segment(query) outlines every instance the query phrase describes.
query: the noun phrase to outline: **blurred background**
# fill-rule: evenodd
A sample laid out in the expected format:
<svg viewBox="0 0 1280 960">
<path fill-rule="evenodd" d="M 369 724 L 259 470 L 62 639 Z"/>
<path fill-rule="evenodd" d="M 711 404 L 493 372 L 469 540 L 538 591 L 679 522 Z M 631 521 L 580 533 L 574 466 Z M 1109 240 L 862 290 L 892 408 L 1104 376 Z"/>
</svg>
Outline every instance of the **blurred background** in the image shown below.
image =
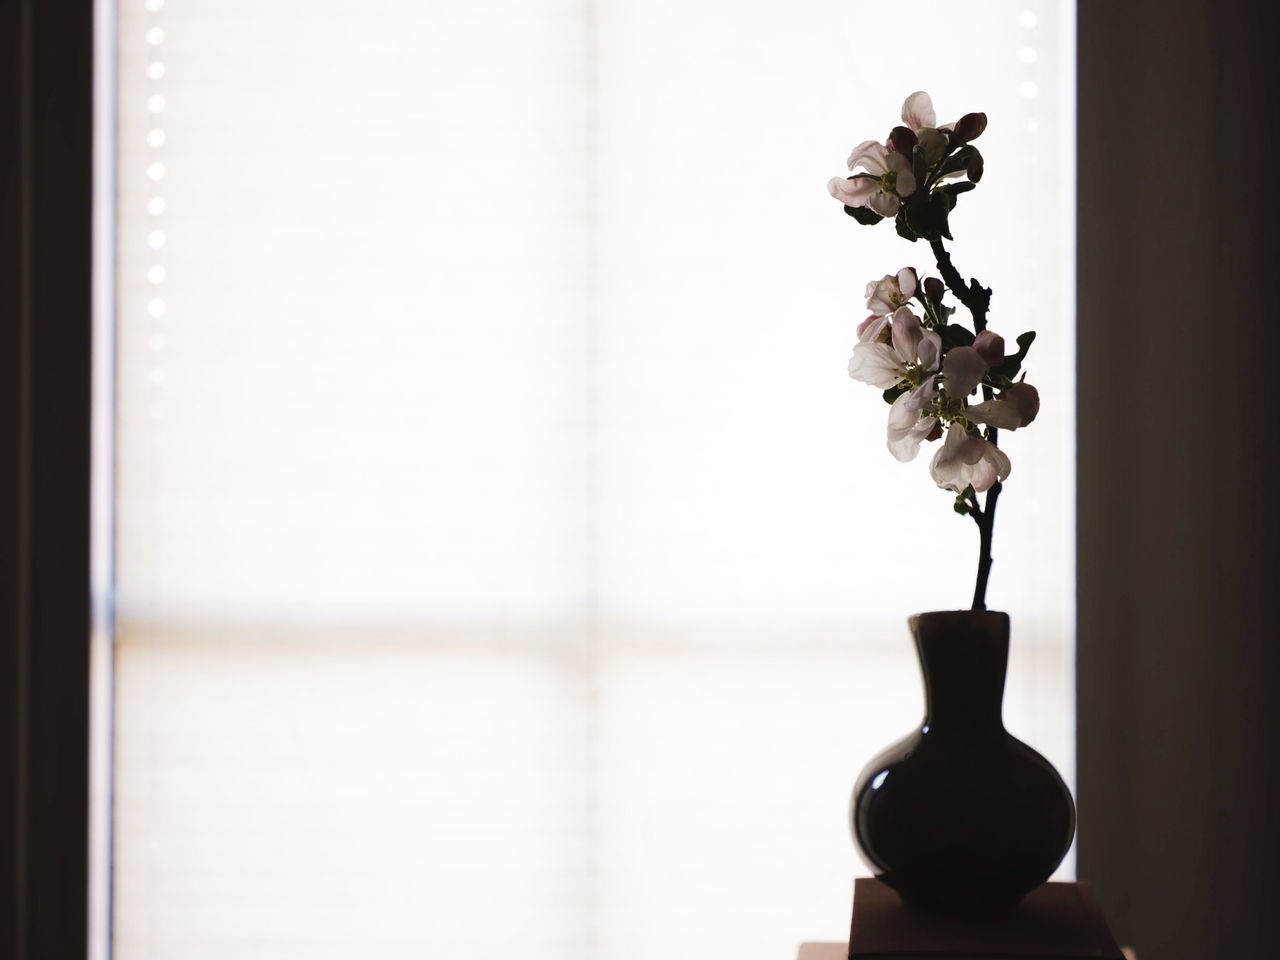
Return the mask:
<svg viewBox="0 0 1280 960">
<path fill-rule="evenodd" d="M 1016 623 L 1008 723 L 1071 774 L 1072 399 L 1070 6 L 999 3 L 977 19 L 941 2 L 917 7 L 911 44 L 953 55 L 913 56 L 859 5 L 734 3 L 278 4 L 137 0 L 120 5 L 118 25 L 115 496 L 114 940 L 117 957 L 502 957 L 560 957 L 787 956 L 800 939 L 838 939 L 847 928 L 852 875 L 866 872 L 849 842 L 845 805 L 859 767 L 920 718 L 921 688 L 905 615 L 968 605 L 976 562 L 976 531 L 928 477 L 927 457 L 903 466 L 885 451 L 886 404 L 845 372 L 868 282 L 907 265 L 931 269 L 931 251 L 848 219 L 824 189 L 859 140 L 886 137 L 914 89 L 932 90 L 942 122 L 984 109 L 987 180 L 955 213 L 956 262 L 994 288 L 993 330 L 1041 333 L 1028 367 L 1046 399 L 1041 420 L 1005 443 L 1016 467 L 1002 509 L 992 603 Z"/>
</svg>

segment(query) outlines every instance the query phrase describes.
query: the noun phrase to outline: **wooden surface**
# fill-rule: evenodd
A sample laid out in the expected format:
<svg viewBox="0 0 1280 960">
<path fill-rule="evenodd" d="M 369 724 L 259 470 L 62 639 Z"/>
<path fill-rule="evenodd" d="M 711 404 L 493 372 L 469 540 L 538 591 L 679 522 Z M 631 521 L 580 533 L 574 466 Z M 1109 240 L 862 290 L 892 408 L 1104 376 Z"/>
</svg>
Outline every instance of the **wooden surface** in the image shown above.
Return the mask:
<svg viewBox="0 0 1280 960">
<path fill-rule="evenodd" d="M 800 945 L 796 960 L 847 960 L 847 945 L 843 943 L 813 942 L 807 942 Z M 1131 948 L 1125 947 L 1122 950 L 1127 960 L 1137 960 L 1136 955 Z"/>
<path fill-rule="evenodd" d="M 1014 909 L 992 918 L 962 918 L 910 907 L 886 884 L 874 878 L 856 879 L 849 953 L 856 957 L 943 956 L 983 957 L 1092 958 L 1099 960 L 1122 960 L 1121 954 L 1086 883 L 1048 882 L 1031 891 Z"/>
</svg>

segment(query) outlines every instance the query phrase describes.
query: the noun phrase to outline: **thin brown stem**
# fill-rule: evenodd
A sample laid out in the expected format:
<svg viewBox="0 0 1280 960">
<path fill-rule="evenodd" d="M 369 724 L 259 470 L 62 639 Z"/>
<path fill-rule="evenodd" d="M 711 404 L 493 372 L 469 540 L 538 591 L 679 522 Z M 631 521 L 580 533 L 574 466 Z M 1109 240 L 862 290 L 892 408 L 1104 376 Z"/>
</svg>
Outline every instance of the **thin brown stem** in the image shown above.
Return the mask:
<svg viewBox="0 0 1280 960">
<path fill-rule="evenodd" d="M 939 270 L 946 285 L 969 311 L 972 317 L 975 334 L 986 330 L 986 315 L 990 305 L 991 289 L 982 287 L 975 278 L 966 283 L 952 261 L 941 240 L 930 242 Z M 1002 487 L 998 479 L 987 492 L 985 503 L 981 510 L 975 510 L 974 517 L 979 529 L 979 560 L 972 609 L 986 610 L 985 596 L 993 560 L 991 552 L 996 506 Z M 993 427 L 988 429 L 986 438 L 994 446 L 998 446 L 998 431 Z M 993 394 L 990 384 L 982 384 L 982 392 L 985 400 L 992 400 Z"/>
<path fill-rule="evenodd" d="M 939 239 L 930 243 L 938 267 L 944 281 L 954 294 L 969 311 L 973 319 L 975 333 L 981 333 L 986 327 L 986 314 L 990 304 L 991 290 L 983 287 L 975 280 L 970 280 L 967 285 L 952 263 L 950 256 Z"/>
</svg>

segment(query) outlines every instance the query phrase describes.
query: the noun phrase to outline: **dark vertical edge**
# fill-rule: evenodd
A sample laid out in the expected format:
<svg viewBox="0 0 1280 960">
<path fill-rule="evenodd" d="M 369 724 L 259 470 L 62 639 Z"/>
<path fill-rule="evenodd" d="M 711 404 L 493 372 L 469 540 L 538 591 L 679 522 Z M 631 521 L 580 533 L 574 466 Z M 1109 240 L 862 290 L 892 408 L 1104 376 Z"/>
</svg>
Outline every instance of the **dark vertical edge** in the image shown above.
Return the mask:
<svg viewBox="0 0 1280 960">
<path fill-rule="evenodd" d="M 1267 7 L 1247 0 L 1188 0 L 1173 7 L 1155 0 L 1116 5 L 1080 1 L 1078 43 L 1078 722 L 1079 875 L 1092 882 L 1118 933 L 1144 960 L 1267 955 L 1275 938 L 1268 920 L 1277 894 L 1277 709 L 1273 700 L 1278 660 L 1273 597 L 1280 535 L 1272 384 L 1280 313 L 1276 306 L 1275 91 L 1279 82 Z"/>
<path fill-rule="evenodd" d="M 24 552 L 21 504 L 25 470 L 24 342 L 27 317 L 24 260 L 26 254 L 24 198 L 27 82 L 27 23 L 29 3 L 0 4 L 0 63 L 3 74 L 0 114 L 0 308 L 0 388 L 4 399 L 0 407 L 0 544 L 0 742 L 0 956 L 22 957 L 25 951 L 23 936 L 23 838 L 24 742 L 25 636 L 22 575 Z"/>
<path fill-rule="evenodd" d="M 6 6 L 4 35 L 12 46 L 4 93 L 6 134 L 3 189 L 5 353 L 4 562 L 5 826 L 6 862 L 3 945 L 17 960 L 83 958 L 86 950 L 88 805 L 90 388 L 91 382 L 93 66 L 93 5 L 71 0 L 26 0 Z"/>
<path fill-rule="evenodd" d="M 1077 386 L 1077 646 L 1077 872 L 1081 879 L 1090 881 L 1121 942 L 1130 941 L 1129 894 L 1134 882 L 1125 840 L 1134 826 L 1127 758 L 1132 752 L 1132 702 L 1125 692 L 1132 688 L 1133 672 L 1125 639 L 1131 632 L 1133 614 L 1127 593 L 1108 589 L 1108 585 L 1122 580 L 1132 564 L 1127 542 L 1114 535 L 1125 526 L 1124 508 L 1130 476 L 1114 438 L 1098 432 L 1096 425 L 1109 419 L 1106 403 L 1120 377 L 1128 328 L 1107 322 L 1114 313 L 1110 299 L 1125 273 L 1124 237 L 1115 229 L 1105 200 L 1109 171 L 1089 159 L 1107 154 L 1116 136 L 1117 115 L 1108 108 L 1118 65 L 1125 63 L 1113 22 L 1130 18 L 1125 7 L 1080 0 L 1077 6 Z"/>
<path fill-rule="evenodd" d="M 29 948 L 33 958 L 83 958 L 87 947 L 90 606 L 90 486 L 92 362 L 93 4 L 83 0 L 42 0 L 32 6 L 33 147 L 31 244 L 32 248 L 32 375 L 30 654 L 29 914 Z"/>
<path fill-rule="evenodd" d="M 1280 894 L 1280 812 L 1280 708 L 1275 699 L 1280 670 L 1274 600 L 1280 567 L 1280 498 L 1273 488 L 1279 465 L 1274 404 L 1270 401 L 1280 349 L 1280 310 L 1277 281 L 1280 270 L 1280 207 L 1273 184 L 1280 143 L 1275 94 L 1280 87 L 1280 62 L 1275 49 L 1274 10 L 1259 3 L 1232 2 L 1216 7 L 1214 140 L 1222 144 L 1240 141 L 1242 148 L 1223 151 L 1223 176 L 1242 185 L 1240 201 L 1220 205 L 1210 275 L 1237 278 L 1224 287 L 1213 318 L 1214 338 L 1226 346 L 1232 384 L 1208 456 L 1217 471 L 1213 589 L 1218 599 L 1218 635 L 1211 639 L 1216 665 L 1211 702 L 1215 744 L 1205 772 L 1215 785 L 1211 885 L 1217 895 L 1206 911 L 1220 957 L 1261 957 L 1275 954 L 1275 936 L 1269 917 Z"/>
</svg>

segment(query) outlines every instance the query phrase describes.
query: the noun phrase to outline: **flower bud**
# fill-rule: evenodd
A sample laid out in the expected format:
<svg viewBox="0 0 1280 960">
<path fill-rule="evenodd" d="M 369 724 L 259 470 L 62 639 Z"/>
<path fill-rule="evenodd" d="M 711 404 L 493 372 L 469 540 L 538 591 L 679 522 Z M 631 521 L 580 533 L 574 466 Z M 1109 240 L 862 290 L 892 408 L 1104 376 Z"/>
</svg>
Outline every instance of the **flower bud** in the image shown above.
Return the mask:
<svg viewBox="0 0 1280 960">
<path fill-rule="evenodd" d="M 890 133 L 888 140 L 890 147 L 898 153 L 908 158 L 912 156 L 913 149 L 917 142 L 916 134 L 910 128 L 903 126 L 895 126 Z"/>
<path fill-rule="evenodd" d="M 946 134 L 934 128 L 923 128 L 918 135 L 918 141 L 924 153 L 927 166 L 931 168 L 941 159 L 948 145 L 948 139 Z"/>
<path fill-rule="evenodd" d="M 970 113 L 963 116 L 955 125 L 954 137 L 958 143 L 967 143 L 978 138 L 984 132 L 987 122 L 986 113 Z"/>
</svg>

